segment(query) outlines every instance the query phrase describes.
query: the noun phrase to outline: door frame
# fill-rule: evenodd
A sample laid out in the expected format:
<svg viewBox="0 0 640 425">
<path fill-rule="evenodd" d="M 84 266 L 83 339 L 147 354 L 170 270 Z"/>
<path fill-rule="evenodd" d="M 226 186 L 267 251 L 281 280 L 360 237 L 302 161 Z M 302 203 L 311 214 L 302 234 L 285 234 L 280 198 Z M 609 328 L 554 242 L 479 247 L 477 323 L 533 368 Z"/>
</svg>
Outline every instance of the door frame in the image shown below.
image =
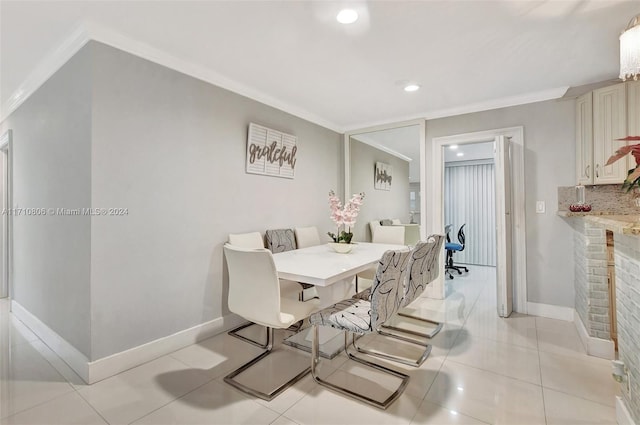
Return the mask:
<svg viewBox="0 0 640 425">
<path fill-rule="evenodd" d="M 4 247 L 2 259 L 0 259 L 3 263 L 3 271 L 2 282 L 0 282 L 0 297 L 12 297 L 13 261 L 13 215 L 5 212 L 2 216 L 2 225 L 4 229 L 4 237 L 2 241 Z M 4 195 L 6 208 L 10 210 L 13 204 L 12 187 L 12 169 L 13 165 L 12 154 L 12 130 L 8 130 L 0 136 L 0 150 L 6 159 L 4 173 L 5 188 Z"/>
<path fill-rule="evenodd" d="M 511 180 L 512 186 L 512 248 L 512 279 L 514 283 L 513 310 L 520 313 L 527 314 L 526 242 L 524 177 L 524 130 L 522 126 L 505 128 L 467 133 L 433 138 L 430 145 L 423 139 L 425 153 L 431 151 L 430 157 L 426 157 L 426 162 L 430 170 L 429 177 L 429 190 L 428 194 L 423 193 L 423 200 L 430 208 L 429 219 L 426 224 L 427 233 L 442 233 L 444 228 L 444 201 L 443 197 L 444 173 L 444 147 L 453 144 L 457 145 L 485 142 L 503 136 L 510 138 L 512 146 Z M 440 262 L 441 269 L 438 279 L 427 287 L 426 295 L 435 298 L 441 299 L 445 298 L 444 269 L 444 262 Z"/>
</svg>

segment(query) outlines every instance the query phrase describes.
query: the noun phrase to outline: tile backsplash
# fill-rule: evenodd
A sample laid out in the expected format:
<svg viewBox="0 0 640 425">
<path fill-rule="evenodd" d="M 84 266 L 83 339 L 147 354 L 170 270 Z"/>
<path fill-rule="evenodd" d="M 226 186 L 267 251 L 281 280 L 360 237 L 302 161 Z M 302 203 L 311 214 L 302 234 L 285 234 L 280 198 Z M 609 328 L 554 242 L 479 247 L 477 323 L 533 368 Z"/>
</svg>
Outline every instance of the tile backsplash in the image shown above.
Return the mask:
<svg viewBox="0 0 640 425">
<path fill-rule="evenodd" d="M 593 213 L 615 214 L 619 215 L 632 214 L 640 214 L 640 208 L 633 204 L 633 193 L 628 193 L 621 189 L 621 184 L 608 185 L 585 186 L 585 204 L 591 204 Z M 558 187 L 558 211 L 569 211 L 569 205 L 577 202 L 575 186 L 568 187 Z"/>
</svg>

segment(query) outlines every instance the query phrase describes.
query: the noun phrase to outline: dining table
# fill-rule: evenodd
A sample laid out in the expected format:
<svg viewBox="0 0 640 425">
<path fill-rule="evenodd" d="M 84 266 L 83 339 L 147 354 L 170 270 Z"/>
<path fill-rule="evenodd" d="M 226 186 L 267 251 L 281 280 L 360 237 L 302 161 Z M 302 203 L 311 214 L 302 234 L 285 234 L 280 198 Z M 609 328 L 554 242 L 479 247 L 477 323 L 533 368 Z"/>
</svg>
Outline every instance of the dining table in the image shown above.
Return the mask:
<svg viewBox="0 0 640 425">
<path fill-rule="evenodd" d="M 279 278 L 311 284 L 316 287 L 319 299 L 317 303 L 319 308 L 327 307 L 341 300 L 351 297 L 354 293 L 353 278 L 359 273 L 377 265 L 383 254 L 388 250 L 409 249 L 404 245 L 357 242 L 349 253 L 339 253 L 327 244 L 292 250 L 273 254 L 274 263 Z M 340 337 L 342 332 L 331 328 L 321 327 L 320 332 L 320 353 L 323 357 L 331 359 L 344 349 L 344 338 Z M 284 343 L 307 351 L 311 351 L 311 332 L 307 328 L 286 339 Z"/>
</svg>

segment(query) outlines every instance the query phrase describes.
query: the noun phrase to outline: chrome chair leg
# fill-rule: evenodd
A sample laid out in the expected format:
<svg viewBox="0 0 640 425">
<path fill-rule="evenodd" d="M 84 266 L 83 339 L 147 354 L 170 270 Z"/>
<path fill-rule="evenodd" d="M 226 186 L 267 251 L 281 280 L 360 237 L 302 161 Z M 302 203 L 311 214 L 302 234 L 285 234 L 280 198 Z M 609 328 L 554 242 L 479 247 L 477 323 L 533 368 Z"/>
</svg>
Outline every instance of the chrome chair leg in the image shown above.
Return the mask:
<svg viewBox="0 0 640 425">
<path fill-rule="evenodd" d="M 413 335 L 430 339 L 437 335 L 441 331 L 443 327 L 443 323 L 438 322 L 423 318 L 423 317 L 408 314 L 401 311 L 397 312 L 398 316 L 410 318 L 422 322 L 436 325 L 434 329 L 430 332 L 426 333 L 415 331 L 413 330 L 386 324 L 382 325 L 383 328 L 389 329 Z"/>
<path fill-rule="evenodd" d="M 409 376 L 378 364 L 362 359 L 349 352 L 348 347 L 348 332 L 345 330 L 345 352 L 350 359 L 367 366 L 401 379 L 401 382 L 397 389 L 382 402 L 344 387 L 329 382 L 322 379 L 318 376 L 316 368 L 319 363 L 319 334 L 318 325 L 313 325 L 312 359 L 311 360 L 311 373 L 313 378 L 317 383 L 330 389 L 381 409 L 387 409 L 402 393 L 408 384 Z M 355 344 L 355 334 L 353 334 L 351 345 Z"/>
<path fill-rule="evenodd" d="M 224 377 L 224 382 L 247 394 L 260 398 L 267 401 L 271 400 L 303 378 L 305 376 L 311 371 L 311 367 L 306 367 L 305 369 L 289 380 L 283 383 L 271 391 L 267 393 L 254 389 L 243 384 L 234 379 L 237 376 L 256 364 L 257 363 L 273 352 L 274 330 L 273 328 L 267 328 L 267 342 L 266 351 L 257 357 L 248 362 Z"/>
<path fill-rule="evenodd" d="M 248 322 L 233 329 L 228 331 L 228 335 L 235 337 L 253 345 L 263 349 L 267 349 L 269 343 L 269 339 L 268 330 L 267 331 L 267 343 L 261 343 L 252 339 L 246 337 L 238 333 L 240 331 L 253 325 L 260 326 L 252 322 Z"/>
<path fill-rule="evenodd" d="M 412 339 L 381 331 L 378 331 L 379 334 L 385 336 L 408 342 L 425 348 L 420 356 L 415 360 L 404 357 L 365 348 L 358 346 L 355 338 L 352 346 L 360 353 L 375 357 L 393 361 L 413 367 L 420 367 L 431 353 L 432 346 L 427 344 L 426 345 Z"/>
</svg>

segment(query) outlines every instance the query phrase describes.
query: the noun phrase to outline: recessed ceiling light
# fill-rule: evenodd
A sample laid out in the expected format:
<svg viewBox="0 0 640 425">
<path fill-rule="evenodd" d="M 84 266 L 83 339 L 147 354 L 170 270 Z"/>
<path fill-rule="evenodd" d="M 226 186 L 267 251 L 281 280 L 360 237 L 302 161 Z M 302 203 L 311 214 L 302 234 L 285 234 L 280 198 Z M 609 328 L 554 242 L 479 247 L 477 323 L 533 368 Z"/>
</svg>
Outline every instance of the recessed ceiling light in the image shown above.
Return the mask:
<svg viewBox="0 0 640 425">
<path fill-rule="evenodd" d="M 450 145 L 449 148 L 450 150 L 454 150 L 458 149 L 458 145 Z"/>
<path fill-rule="evenodd" d="M 411 83 L 405 86 L 404 89 L 407 92 L 414 92 L 420 89 L 420 85 Z"/>
<path fill-rule="evenodd" d="M 460 157 L 464 156 L 464 153 L 460 152 L 456 154 L 459 158 Z"/>
<path fill-rule="evenodd" d="M 351 9 L 343 9 L 338 13 L 336 17 L 337 21 L 343 24 L 350 24 L 358 20 L 358 14 L 355 10 Z"/>
</svg>

